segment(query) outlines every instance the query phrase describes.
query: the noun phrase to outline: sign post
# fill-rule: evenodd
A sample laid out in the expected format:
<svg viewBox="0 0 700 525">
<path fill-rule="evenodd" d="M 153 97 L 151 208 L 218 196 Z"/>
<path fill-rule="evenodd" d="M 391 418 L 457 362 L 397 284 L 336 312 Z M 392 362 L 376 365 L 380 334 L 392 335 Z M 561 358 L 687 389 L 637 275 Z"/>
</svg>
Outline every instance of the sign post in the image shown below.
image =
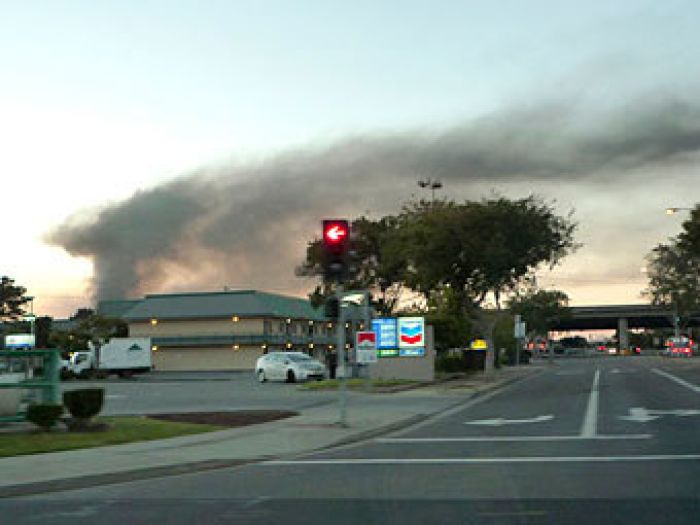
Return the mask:
<svg viewBox="0 0 700 525">
<path fill-rule="evenodd" d="M 368 364 L 377 362 L 377 356 L 376 333 L 373 331 L 356 331 L 355 345 L 357 360 L 358 364 Z"/>
<path fill-rule="evenodd" d="M 368 392 L 371 387 L 371 375 L 369 367 L 369 364 L 377 362 L 377 334 L 373 331 L 357 331 L 355 337 L 355 351 L 358 365 L 366 365 L 366 382 L 365 387 Z"/>
<path fill-rule="evenodd" d="M 520 361 L 520 353 L 522 346 L 522 342 L 525 337 L 526 333 L 526 323 L 521 320 L 521 315 L 517 314 L 514 320 L 514 336 L 516 340 L 516 344 L 515 365 L 519 367 Z"/>
</svg>

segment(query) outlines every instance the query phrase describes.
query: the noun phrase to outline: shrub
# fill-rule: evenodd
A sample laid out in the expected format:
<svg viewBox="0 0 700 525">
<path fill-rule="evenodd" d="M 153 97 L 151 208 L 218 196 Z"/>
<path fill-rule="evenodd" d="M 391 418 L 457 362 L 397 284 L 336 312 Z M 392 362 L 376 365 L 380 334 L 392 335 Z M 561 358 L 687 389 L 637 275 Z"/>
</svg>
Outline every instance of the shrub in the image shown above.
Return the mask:
<svg viewBox="0 0 700 525">
<path fill-rule="evenodd" d="M 83 389 L 68 391 L 64 392 L 63 397 L 64 404 L 70 413 L 72 417 L 81 420 L 88 420 L 98 414 L 102 408 L 104 400 L 104 388 L 93 388 L 91 389 Z"/>
<path fill-rule="evenodd" d="M 58 404 L 33 404 L 28 406 L 26 416 L 29 421 L 46 431 L 50 430 L 56 423 L 58 421 L 64 410 L 63 406 Z"/>
</svg>

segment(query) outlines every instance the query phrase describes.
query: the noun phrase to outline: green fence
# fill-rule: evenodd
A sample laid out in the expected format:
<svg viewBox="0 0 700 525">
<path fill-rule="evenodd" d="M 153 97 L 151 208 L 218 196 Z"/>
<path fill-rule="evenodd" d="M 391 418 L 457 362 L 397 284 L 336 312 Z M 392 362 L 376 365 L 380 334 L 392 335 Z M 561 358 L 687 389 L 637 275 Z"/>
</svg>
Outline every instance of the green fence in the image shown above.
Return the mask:
<svg viewBox="0 0 700 525">
<path fill-rule="evenodd" d="M 0 369 L 0 397 L 3 391 L 9 389 L 19 389 L 23 391 L 31 389 L 35 389 L 39 391 L 42 403 L 60 403 L 60 349 L 48 349 L 44 350 L 0 350 L 0 365 L 6 365 Z M 17 421 L 22 421 L 26 419 L 26 414 L 20 408 L 15 415 L 0 415 L 0 422 Z M 9 378 L 12 370 L 19 370 L 15 373 L 24 373 L 25 378 L 17 382 L 3 381 L 3 376 Z M 38 378 L 33 376 L 35 369 L 41 369 L 41 374 Z M 41 360 L 41 366 L 36 366 L 36 362 Z"/>
</svg>

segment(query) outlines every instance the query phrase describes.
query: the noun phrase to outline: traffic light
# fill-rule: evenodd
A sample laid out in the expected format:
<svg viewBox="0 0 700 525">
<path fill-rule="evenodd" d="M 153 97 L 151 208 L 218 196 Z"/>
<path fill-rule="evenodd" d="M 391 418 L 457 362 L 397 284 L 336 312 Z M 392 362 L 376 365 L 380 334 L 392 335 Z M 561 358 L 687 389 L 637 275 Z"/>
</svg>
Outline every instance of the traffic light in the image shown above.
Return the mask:
<svg viewBox="0 0 700 525">
<path fill-rule="evenodd" d="M 323 220 L 322 244 L 323 246 L 323 268 L 325 277 L 330 280 L 342 281 L 346 275 L 348 262 L 347 257 L 349 245 L 350 231 L 349 221 L 335 219 L 333 220 Z"/>
</svg>

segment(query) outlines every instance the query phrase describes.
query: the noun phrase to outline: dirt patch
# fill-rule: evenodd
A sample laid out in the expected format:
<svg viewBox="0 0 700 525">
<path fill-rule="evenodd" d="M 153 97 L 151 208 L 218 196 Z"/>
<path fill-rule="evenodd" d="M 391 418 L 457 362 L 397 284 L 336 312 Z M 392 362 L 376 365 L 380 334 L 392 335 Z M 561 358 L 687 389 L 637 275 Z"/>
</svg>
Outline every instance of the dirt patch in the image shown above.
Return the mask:
<svg viewBox="0 0 700 525">
<path fill-rule="evenodd" d="M 231 427 L 237 427 L 263 423 L 288 418 L 298 415 L 298 412 L 281 410 L 242 410 L 244 411 L 226 412 L 209 412 L 187 413 L 153 414 L 146 416 L 152 419 L 174 422 L 179 422 L 199 424 L 207 424 Z"/>
</svg>

